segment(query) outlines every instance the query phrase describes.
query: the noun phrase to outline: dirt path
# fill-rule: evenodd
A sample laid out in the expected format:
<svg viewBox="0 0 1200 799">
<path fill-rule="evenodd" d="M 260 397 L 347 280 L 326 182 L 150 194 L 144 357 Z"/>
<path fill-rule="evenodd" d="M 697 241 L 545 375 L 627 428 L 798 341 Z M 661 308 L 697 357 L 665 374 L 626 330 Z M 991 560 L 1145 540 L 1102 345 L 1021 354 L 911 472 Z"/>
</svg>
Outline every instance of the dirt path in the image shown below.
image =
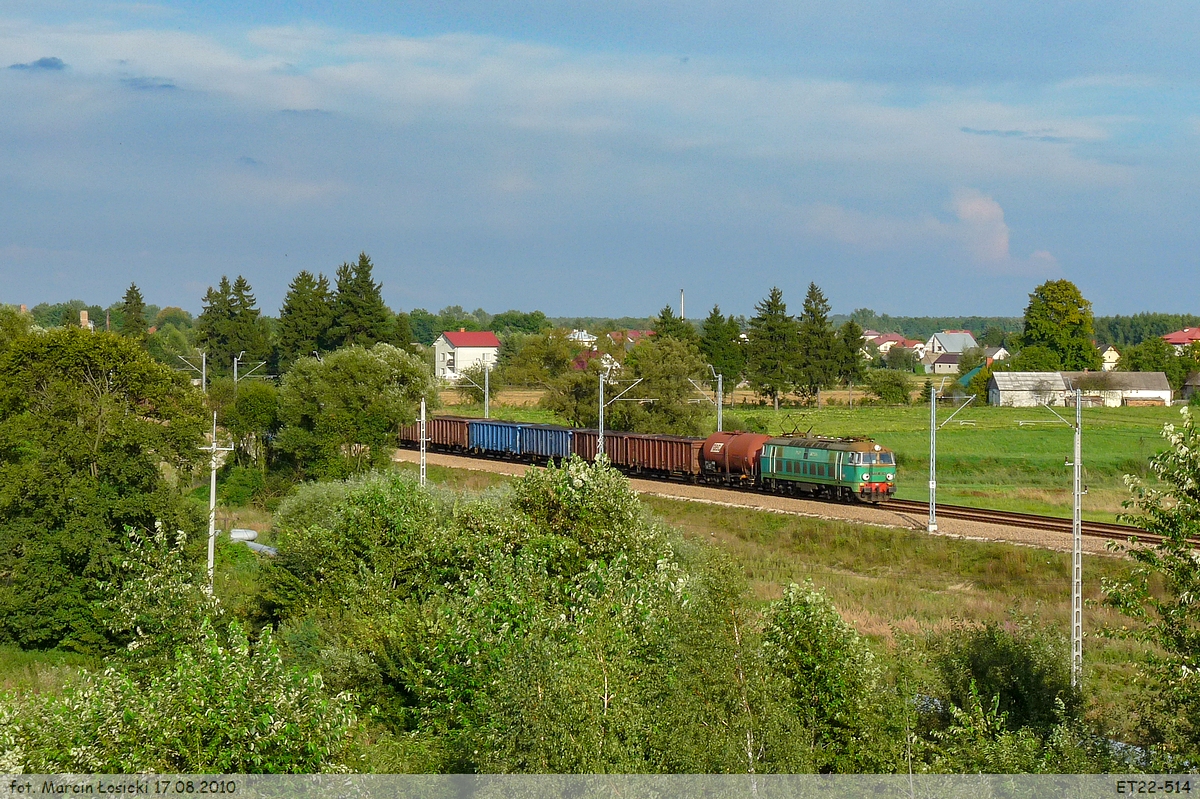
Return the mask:
<svg viewBox="0 0 1200 799">
<path fill-rule="evenodd" d="M 917 518 L 910 514 L 859 505 L 840 504 L 753 493 L 747 493 L 712 487 L 637 479 L 630 479 L 630 486 L 638 493 L 730 507 L 740 507 L 769 512 L 916 530 L 924 532 L 927 520 L 924 516 Z M 939 530 L 935 535 L 979 541 L 995 541 L 1067 552 L 1071 551 L 1072 542 L 1069 534 L 1025 529 L 1003 525 L 951 519 L 938 519 Z M 427 453 L 427 464 L 443 467 L 518 476 L 533 466 L 513 462 L 454 456 L 438 453 Z M 1095 555 L 1110 555 L 1101 539 L 1083 538 L 1083 552 Z M 394 461 L 419 463 L 419 452 L 402 448 L 393 455 Z"/>
</svg>

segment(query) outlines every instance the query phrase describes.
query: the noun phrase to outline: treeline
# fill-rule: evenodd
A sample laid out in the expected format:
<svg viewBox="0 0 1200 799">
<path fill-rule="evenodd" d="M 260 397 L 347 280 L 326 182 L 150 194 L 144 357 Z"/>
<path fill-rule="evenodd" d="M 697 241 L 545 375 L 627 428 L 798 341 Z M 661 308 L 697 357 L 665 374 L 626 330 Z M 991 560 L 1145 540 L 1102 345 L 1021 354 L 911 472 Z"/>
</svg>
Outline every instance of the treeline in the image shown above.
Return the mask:
<svg viewBox="0 0 1200 799">
<path fill-rule="evenodd" d="M 979 316 L 921 317 L 894 316 L 877 313 L 870 308 L 855 309 L 849 316 L 835 316 L 834 321 L 852 320 L 865 329 L 875 330 L 882 333 L 897 333 L 911 339 L 926 341 L 935 333 L 947 330 L 968 330 L 979 340 L 989 328 L 1008 334 L 1021 332 L 1023 317 L 983 317 Z"/>
<path fill-rule="evenodd" d="M 1129 316 L 1119 316 L 1095 317 L 1095 328 L 1097 343 L 1105 347 L 1113 344 L 1124 353 L 1124 346 L 1140 344 L 1150 339 L 1187 328 L 1200 327 L 1200 316 L 1188 314 L 1141 313 Z"/>
</svg>

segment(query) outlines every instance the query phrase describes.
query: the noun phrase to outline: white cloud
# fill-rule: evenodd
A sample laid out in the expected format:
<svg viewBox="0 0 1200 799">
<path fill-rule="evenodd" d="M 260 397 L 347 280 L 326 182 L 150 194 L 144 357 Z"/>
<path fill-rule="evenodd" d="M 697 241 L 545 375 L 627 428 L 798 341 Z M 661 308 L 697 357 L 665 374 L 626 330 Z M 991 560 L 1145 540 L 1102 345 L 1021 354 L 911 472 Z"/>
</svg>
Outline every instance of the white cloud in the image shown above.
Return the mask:
<svg viewBox="0 0 1200 799">
<path fill-rule="evenodd" d="M 1027 257 L 1015 257 L 1010 250 L 1010 232 L 1003 209 L 995 199 L 975 189 L 961 189 L 953 193 L 949 208 L 954 220 L 943 220 L 931 212 L 909 217 L 866 214 L 832 204 L 816 204 L 805 207 L 800 214 L 803 230 L 811 236 L 833 240 L 853 247 L 876 251 L 929 249 L 950 244 L 972 264 L 984 273 L 1021 276 L 1051 276 L 1060 271 L 1057 259 L 1047 250 L 1037 250 Z"/>
</svg>

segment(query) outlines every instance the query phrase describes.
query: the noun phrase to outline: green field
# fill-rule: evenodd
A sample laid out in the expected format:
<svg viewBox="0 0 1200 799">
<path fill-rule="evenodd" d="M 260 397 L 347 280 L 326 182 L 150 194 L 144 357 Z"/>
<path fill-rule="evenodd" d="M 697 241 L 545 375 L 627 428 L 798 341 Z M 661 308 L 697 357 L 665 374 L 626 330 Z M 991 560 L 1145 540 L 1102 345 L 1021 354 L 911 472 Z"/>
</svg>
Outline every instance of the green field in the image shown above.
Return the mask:
<svg viewBox="0 0 1200 799">
<path fill-rule="evenodd" d="M 938 499 L 947 503 L 1070 517 L 1072 468 L 1068 466 L 1073 446 L 1073 431 L 1045 408 L 1018 409 L 968 406 L 938 432 Z M 734 417 L 755 421 L 774 435 L 812 430 L 813 434 L 835 436 L 867 435 L 895 451 L 899 459 L 898 497 L 916 500 L 928 500 L 929 406 L 891 407 L 871 406 L 780 409 L 740 404 L 726 411 Z M 1084 518 L 1100 521 L 1114 521 L 1128 495 L 1123 480 L 1125 474 L 1147 475 L 1148 459 L 1165 446 L 1160 434 L 1163 424 L 1179 420 L 1178 408 L 1088 408 L 1083 411 Z M 492 417 L 542 423 L 563 423 L 552 414 L 536 408 L 492 405 Z M 441 412 L 480 416 L 479 406 L 453 406 Z M 957 405 L 947 405 L 939 409 L 939 420 L 946 420 Z M 1059 413 L 1069 418 L 1073 409 L 1058 408 Z"/>
</svg>

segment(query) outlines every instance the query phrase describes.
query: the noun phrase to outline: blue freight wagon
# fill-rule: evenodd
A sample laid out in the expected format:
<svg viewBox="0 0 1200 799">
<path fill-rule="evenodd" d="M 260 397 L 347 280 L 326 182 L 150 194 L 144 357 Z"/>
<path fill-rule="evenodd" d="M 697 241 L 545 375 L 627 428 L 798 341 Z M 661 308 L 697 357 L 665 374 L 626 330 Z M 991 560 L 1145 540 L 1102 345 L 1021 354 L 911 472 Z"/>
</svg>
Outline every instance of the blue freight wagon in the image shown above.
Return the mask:
<svg viewBox="0 0 1200 799">
<path fill-rule="evenodd" d="M 523 454 L 522 444 L 524 424 L 494 420 L 470 420 L 468 424 L 469 448 L 474 451 L 499 455 L 516 456 Z"/>
<path fill-rule="evenodd" d="M 556 460 L 569 458 L 573 452 L 573 430 L 552 425 L 530 425 L 523 426 L 521 446 L 524 454 L 547 460 Z"/>
</svg>

